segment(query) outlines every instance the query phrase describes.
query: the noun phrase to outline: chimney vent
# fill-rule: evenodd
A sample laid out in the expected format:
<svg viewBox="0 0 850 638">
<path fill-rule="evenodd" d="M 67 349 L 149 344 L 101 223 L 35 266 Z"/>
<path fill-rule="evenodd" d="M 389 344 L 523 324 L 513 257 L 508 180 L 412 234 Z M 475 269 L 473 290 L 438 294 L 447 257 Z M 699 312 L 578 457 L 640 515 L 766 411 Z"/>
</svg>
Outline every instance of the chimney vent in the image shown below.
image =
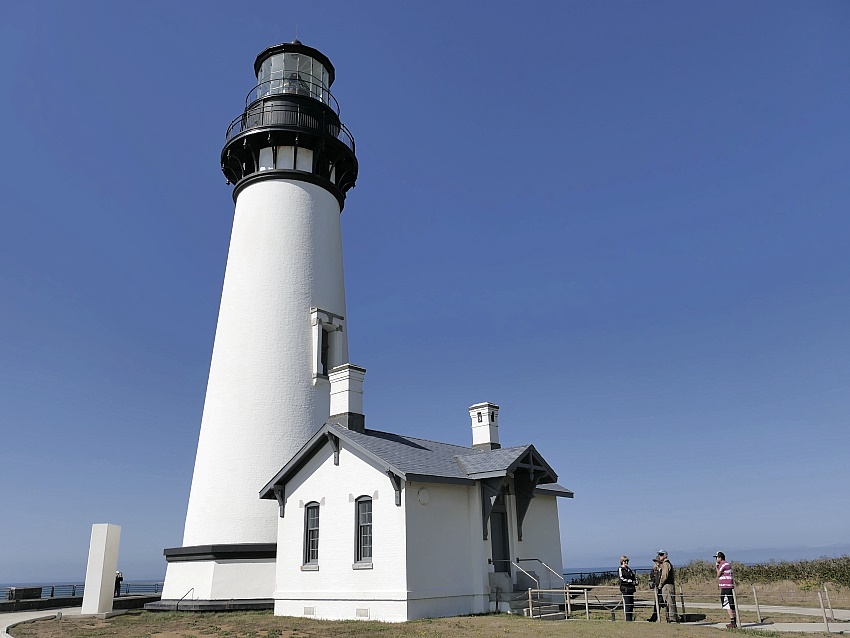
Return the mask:
<svg viewBox="0 0 850 638">
<path fill-rule="evenodd" d="M 472 434 L 472 446 L 475 448 L 493 450 L 502 448 L 499 442 L 498 425 L 498 418 L 499 406 L 493 403 L 485 402 L 469 406 L 469 413 L 471 418 Z"/>
<path fill-rule="evenodd" d="M 350 430 L 363 433 L 365 429 L 365 417 L 363 413 L 363 382 L 366 370 L 361 367 L 347 363 L 331 369 L 328 376 L 330 383 L 330 413 L 329 421 L 340 425 Z"/>
</svg>

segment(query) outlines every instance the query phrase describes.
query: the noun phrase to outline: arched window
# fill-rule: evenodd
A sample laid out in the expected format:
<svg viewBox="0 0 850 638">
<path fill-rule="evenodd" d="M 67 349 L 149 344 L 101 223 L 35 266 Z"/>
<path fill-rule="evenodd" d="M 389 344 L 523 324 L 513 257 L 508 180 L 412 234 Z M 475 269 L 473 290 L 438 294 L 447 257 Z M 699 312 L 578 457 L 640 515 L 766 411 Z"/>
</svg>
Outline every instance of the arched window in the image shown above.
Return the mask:
<svg viewBox="0 0 850 638">
<path fill-rule="evenodd" d="M 304 557 L 304 564 L 318 564 L 319 532 L 319 503 L 315 502 L 306 504 L 305 511 Z"/>
<path fill-rule="evenodd" d="M 356 500 L 356 522 L 355 563 L 372 563 L 372 499 L 369 497 L 361 497 Z"/>
</svg>

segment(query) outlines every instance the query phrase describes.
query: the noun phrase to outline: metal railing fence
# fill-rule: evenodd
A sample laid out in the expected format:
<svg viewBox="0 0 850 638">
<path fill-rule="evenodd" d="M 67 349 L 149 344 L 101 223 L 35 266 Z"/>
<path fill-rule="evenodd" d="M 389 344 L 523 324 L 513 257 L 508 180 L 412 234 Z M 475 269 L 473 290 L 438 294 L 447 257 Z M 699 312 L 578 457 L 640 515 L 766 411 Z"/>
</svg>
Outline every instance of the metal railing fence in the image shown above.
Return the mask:
<svg viewBox="0 0 850 638">
<path fill-rule="evenodd" d="M 812 619 L 798 622 L 823 623 L 826 631 L 830 632 L 829 623 L 837 621 L 827 585 L 818 590 L 789 595 L 765 590 L 763 594 L 769 594 L 771 603 L 767 605 L 759 601 L 758 585 L 747 585 L 733 589 L 734 617 L 739 628 L 743 622 L 762 626 L 766 617 L 762 612 L 767 610 L 771 616 L 789 614 Z M 575 609 L 581 610 L 586 621 L 591 619 L 591 611 L 603 611 L 613 621 L 620 615 L 624 621 L 626 615 L 624 598 L 617 585 L 593 585 L 568 583 L 564 589 L 528 589 L 528 615 L 535 618 L 533 601 L 539 600 L 542 594 L 565 593 L 565 619 L 569 619 Z M 682 583 L 673 585 L 673 602 L 678 616 L 686 621 L 713 624 L 729 621 L 727 610 L 722 607 L 719 593 L 686 593 Z M 637 589 L 634 595 L 634 611 L 652 609 L 654 618 L 661 622 L 666 616 L 669 621 L 674 620 L 658 589 Z"/>
<path fill-rule="evenodd" d="M 0 590 L 0 600 L 33 599 L 69 598 L 81 597 L 84 595 L 85 585 L 78 583 L 51 585 L 14 586 Z M 162 593 L 163 582 L 147 581 L 125 582 L 120 585 L 120 596 Z"/>
</svg>

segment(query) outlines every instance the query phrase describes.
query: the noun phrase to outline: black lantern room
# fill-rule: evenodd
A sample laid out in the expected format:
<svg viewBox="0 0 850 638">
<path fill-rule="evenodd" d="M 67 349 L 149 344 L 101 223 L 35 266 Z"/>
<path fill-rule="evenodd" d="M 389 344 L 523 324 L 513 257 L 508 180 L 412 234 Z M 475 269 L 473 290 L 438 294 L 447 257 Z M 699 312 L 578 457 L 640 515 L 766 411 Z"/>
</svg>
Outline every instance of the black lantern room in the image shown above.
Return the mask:
<svg viewBox="0 0 850 638">
<path fill-rule="evenodd" d="M 334 67 L 324 53 L 295 41 L 270 47 L 258 55 L 254 65 L 258 84 L 247 94 L 244 112 L 229 125 L 221 158 L 221 166 L 228 183 L 235 183 L 234 202 L 242 188 L 255 181 L 269 179 L 296 179 L 324 186 L 336 196 L 342 209 L 346 192 L 355 185 L 358 171 L 354 138 L 340 120 L 338 103 L 330 91 L 335 75 Z"/>
</svg>

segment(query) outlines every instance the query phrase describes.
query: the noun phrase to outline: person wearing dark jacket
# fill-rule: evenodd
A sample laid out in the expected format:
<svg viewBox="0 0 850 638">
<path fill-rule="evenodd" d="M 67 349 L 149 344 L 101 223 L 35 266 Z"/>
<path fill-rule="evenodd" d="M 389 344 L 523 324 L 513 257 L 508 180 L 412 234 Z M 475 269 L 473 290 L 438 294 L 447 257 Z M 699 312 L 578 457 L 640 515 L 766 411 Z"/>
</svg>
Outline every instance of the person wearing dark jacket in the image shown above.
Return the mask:
<svg viewBox="0 0 850 638">
<path fill-rule="evenodd" d="M 618 570 L 619 584 L 619 588 L 623 598 L 625 617 L 625 621 L 633 621 L 634 599 L 637 583 L 636 573 L 629 568 L 629 557 L 622 555 L 620 561 L 620 565 Z"/>
</svg>

